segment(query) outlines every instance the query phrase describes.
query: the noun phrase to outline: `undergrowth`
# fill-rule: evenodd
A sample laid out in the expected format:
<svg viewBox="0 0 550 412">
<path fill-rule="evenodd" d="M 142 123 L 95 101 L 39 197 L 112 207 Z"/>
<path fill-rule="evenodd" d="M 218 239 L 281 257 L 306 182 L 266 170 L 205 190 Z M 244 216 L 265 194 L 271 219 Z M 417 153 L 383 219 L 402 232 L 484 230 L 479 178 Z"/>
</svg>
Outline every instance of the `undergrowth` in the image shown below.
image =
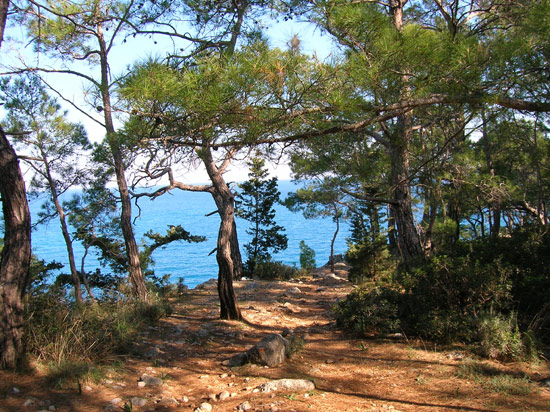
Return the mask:
<svg viewBox="0 0 550 412">
<path fill-rule="evenodd" d="M 47 365 L 50 382 L 55 386 L 62 385 L 66 382 L 95 380 L 102 375 L 103 365 L 110 365 L 120 356 L 130 352 L 139 332 L 169 313 L 169 307 L 163 300 L 148 304 L 131 300 L 105 301 L 94 304 L 90 303 L 79 306 L 65 302 L 60 294 L 48 293 L 33 297 L 28 306 L 25 341 L 28 352 L 39 364 Z"/>
<path fill-rule="evenodd" d="M 484 388 L 493 392 L 511 395 L 526 396 L 535 390 L 535 387 L 531 380 L 524 374 L 515 374 L 505 373 L 495 368 L 480 362 L 470 360 L 460 364 L 457 368 L 457 377 L 463 379 L 471 380 L 480 385 Z"/>
</svg>

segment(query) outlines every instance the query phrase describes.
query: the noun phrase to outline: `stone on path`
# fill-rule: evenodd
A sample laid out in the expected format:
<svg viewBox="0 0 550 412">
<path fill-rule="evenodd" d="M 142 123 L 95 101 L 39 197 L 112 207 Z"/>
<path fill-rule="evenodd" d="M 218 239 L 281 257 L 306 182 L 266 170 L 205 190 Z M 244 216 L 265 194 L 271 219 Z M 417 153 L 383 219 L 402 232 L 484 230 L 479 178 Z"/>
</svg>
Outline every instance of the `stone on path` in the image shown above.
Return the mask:
<svg viewBox="0 0 550 412">
<path fill-rule="evenodd" d="M 230 367 L 241 366 L 247 363 L 252 363 L 264 366 L 273 367 L 278 365 L 284 362 L 291 343 L 285 338 L 278 334 L 271 334 L 264 337 L 261 341 L 245 352 L 235 355 L 229 359 L 225 360 L 222 364 Z"/>
<path fill-rule="evenodd" d="M 144 374 L 144 375 L 141 376 L 141 380 L 143 383 L 144 381 L 146 386 L 159 386 L 163 384 L 163 382 L 161 378 L 159 378 Z"/>
<path fill-rule="evenodd" d="M 240 411 L 247 411 L 251 409 L 252 407 L 248 401 L 246 401 L 237 406 L 237 410 Z"/>
<path fill-rule="evenodd" d="M 285 338 L 278 334 L 271 334 L 266 336 L 257 344 L 247 351 L 248 361 L 259 365 L 271 367 L 277 366 L 285 361 L 287 352 L 290 346 L 289 341 Z"/>
<path fill-rule="evenodd" d="M 208 412 L 212 411 L 212 405 L 206 402 L 203 402 L 199 407 L 194 410 L 194 412 Z"/>
<path fill-rule="evenodd" d="M 298 295 L 302 294 L 302 291 L 297 287 L 292 287 L 288 289 L 282 294 L 285 296 L 289 296 Z"/>
<path fill-rule="evenodd" d="M 310 391 L 315 389 L 314 383 L 308 380 L 302 379 L 280 379 L 272 381 L 261 384 L 258 388 L 261 392 L 268 392 L 280 390 L 285 390 L 297 392 L 305 392 Z"/>
<path fill-rule="evenodd" d="M 136 397 L 132 397 L 130 401 L 132 406 L 140 407 L 144 406 L 147 402 L 147 400 L 143 398 Z"/>
</svg>

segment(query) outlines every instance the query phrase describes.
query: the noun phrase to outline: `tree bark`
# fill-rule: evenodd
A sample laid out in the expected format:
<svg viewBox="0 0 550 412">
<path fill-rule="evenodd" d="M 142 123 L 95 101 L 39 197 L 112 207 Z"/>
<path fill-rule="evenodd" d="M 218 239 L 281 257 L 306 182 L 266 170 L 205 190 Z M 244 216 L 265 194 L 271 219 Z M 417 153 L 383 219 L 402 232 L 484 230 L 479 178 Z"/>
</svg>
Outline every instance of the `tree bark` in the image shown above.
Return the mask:
<svg viewBox="0 0 550 412">
<path fill-rule="evenodd" d="M 65 216 L 65 212 L 58 197 L 56 184 L 51 172 L 49 160 L 45 154 L 44 150 L 40 147 L 41 154 L 45 169 L 45 176 L 47 180 L 51 196 L 57 212 L 58 214 L 63 237 L 66 247 L 69 261 L 69 265 L 73 282 L 76 304 L 82 304 L 83 302 L 80 278 L 77 270 L 72 243 Z"/>
<path fill-rule="evenodd" d="M 5 226 L 4 244 L 0 260 L 0 326 L 2 330 L 0 344 L 0 367 L 8 369 L 15 369 L 20 363 L 24 354 L 24 348 L 22 339 L 24 330 L 24 305 L 23 300 L 29 280 L 29 273 L 31 258 L 31 226 L 30 213 L 27 201 L 25 183 L 22 176 L 16 154 L 0 126 L 0 188 Z"/>
<path fill-rule="evenodd" d="M 235 277 L 235 268 L 234 257 L 232 253 L 231 239 L 236 236 L 234 216 L 235 212 L 234 207 L 234 196 L 223 178 L 222 174 L 216 165 L 212 156 L 211 150 L 208 147 L 200 150 L 200 155 L 205 165 L 208 174 L 213 186 L 213 196 L 216 203 L 221 220 L 217 243 L 216 257 L 219 268 L 218 277 L 218 291 L 220 302 L 220 319 L 242 320 L 242 315 L 239 308 L 235 292 L 233 286 L 233 280 Z"/>
<path fill-rule="evenodd" d="M 389 153 L 391 165 L 391 183 L 393 190 L 393 200 L 392 204 L 393 214 L 397 228 L 397 245 L 404 264 L 408 266 L 424 257 L 423 251 L 418 233 L 414 223 L 414 218 L 412 210 L 412 197 L 409 178 L 409 159 L 413 117 L 412 109 L 397 117 L 397 130 L 390 135 Z M 403 9 L 408 0 L 389 0 L 390 16 L 396 30 L 401 31 L 403 27 Z M 401 79 L 403 83 L 401 94 L 401 98 L 409 98 L 409 91 L 408 85 L 409 79 L 407 75 L 403 75 Z"/>
<path fill-rule="evenodd" d="M 232 235 L 230 240 L 231 250 L 231 254 L 233 262 L 234 267 L 233 272 L 233 279 L 237 281 L 241 280 L 243 272 L 242 256 L 241 255 L 238 238 L 236 224 L 236 223 L 233 217 L 233 222 Z"/>
<path fill-rule="evenodd" d="M 417 230 L 414 223 L 414 218 L 412 210 L 412 198 L 408 174 L 409 170 L 409 161 L 410 129 L 407 125 L 407 119 L 401 118 L 398 123 L 405 123 L 391 136 L 390 149 L 391 171 L 391 182 L 393 189 L 393 201 L 391 205 L 397 229 L 397 244 L 402 260 L 407 266 L 418 260 L 424 256 Z"/>
<path fill-rule="evenodd" d="M 3 130 L 0 125 L 0 192 L 5 226 L 4 243 L 0 259 L 0 367 L 4 369 L 14 369 L 20 364 L 24 355 L 24 347 L 22 339 L 24 330 L 23 301 L 30 275 L 31 251 L 31 222 L 26 193 L 25 183 L 22 176 L 16 154 L 9 142 Z M 0 0 L 0 48 L 2 43 L 9 5 L 9 0 Z"/>
<path fill-rule="evenodd" d="M 340 229 L 340 216 L 337 207 L 334 207 L 335 213 L 334 217 L 333 219 L 336 224 L 336 228 L 332 238 L 331 240 L 330 251 L 330 269 L 333 274 L 335 269 L 334 254 L 334 247 L 336 239 Z"/>
<path fill-rule="evenodd" d="M 103 34 L 102 24 L 98 24 L 98 39 L 100 50 L 101 80 L 101 91 L 107 139 L 110 147 L 114 165 L 114 169 L 121 203 L 121 228 L 124 240 L 128 262 L 129 277 L 134 289 L 134 292 L 137 298 L 143 301 L 148 301 L 148 295 L 140 263 L 139 255 L 139 251 L 132 228 L 132 214 L 130 194 L 128 188 L 125 173 L 125 166 L 119 140 L 114 127 L 112 116 L 112 108 L 110 100 L 109 83 L 108 72 L 109 68 L 107 58 L 108 53 Z"/>
</svg>

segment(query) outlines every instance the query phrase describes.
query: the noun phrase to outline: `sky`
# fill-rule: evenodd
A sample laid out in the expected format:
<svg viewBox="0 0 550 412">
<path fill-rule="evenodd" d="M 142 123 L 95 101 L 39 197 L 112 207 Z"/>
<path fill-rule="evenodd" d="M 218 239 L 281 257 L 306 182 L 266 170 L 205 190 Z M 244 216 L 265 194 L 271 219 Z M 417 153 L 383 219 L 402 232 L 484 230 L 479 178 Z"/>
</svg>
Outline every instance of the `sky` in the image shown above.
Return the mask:
<svg viewBox="0 0 550 412">
<path fill-rule="evenodd" d="M 295 34 L 300 40 L 300 46 L 302 51 L 311 55 L 315 54 L 322 60 L 329 58 L 332 52 L 332 44 L 327 36 L 322 36 L 319 30 L 312 24 L 295 20 L 277 22 L 273 21 L 268 24 L 267 34 L 272 47 L 287 48 L 290 40 Z M 110 54 L 110 63 L 111 73 L 115 76 L 125 72 L 127 68 L 136 62 L 151 56 L 163 56 L 162 39 L 158 38 L 152 39 L 138 37 L 127 39 L 127 43 Z M 76 102 L 81 106 L 87 108 L 89 114 L 102 121 L 101 113 L 95 113 L 90 109 L 90 105 L 82 104 L 86 86 L 80 79 L 67 75 L 47 75 L 46 80 L 63 93 L 64 98 Z M 32 46 L 6 41 L 3 45 L 0 56 L 0 60 L 4 65 L 9 64 L 20 65 L 18 59 L 24 59 L 29 65 L 36 64 L 37 58 L 41 64 L 49 60 L 43 55 L 38 56 L 32 50 Z M 68 111 L 70 120 L 74 122 L 81 122 L 85 127 L 92 142 L 100 142 L 105 135 L 103 127 L 73 108 L 70 104 L 60 101 L 63 107 Z M 234 162 L 225 176 L 227 181 L 246 181 L 248 171 L 246 165 L 241 162 Z M 189 183 L 204 183 L 208 181 L 208 177 L 204 169 L 200 168 L 188 171 L 179 180 Z M 289 165 L 267 163 L 272 176 L 276 176 L 281 180 L 288 180 L 292 177 Z M 22 27 L 8 27 L 6 32 L 7 38 L 24 39 L 24 32 Z M 0 71 L 6 71 L 5 67 L 0 67 Z"/>
</svg>

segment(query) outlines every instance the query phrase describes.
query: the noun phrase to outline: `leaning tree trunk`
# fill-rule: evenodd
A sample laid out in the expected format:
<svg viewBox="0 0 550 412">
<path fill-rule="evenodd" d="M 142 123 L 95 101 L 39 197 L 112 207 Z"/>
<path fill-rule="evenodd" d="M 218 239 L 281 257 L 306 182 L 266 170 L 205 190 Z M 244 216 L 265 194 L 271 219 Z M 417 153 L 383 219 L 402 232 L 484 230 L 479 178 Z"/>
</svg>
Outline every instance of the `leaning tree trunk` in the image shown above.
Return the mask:
<svg viewBox="0 0 550 412">
<path fill-rule="evenodd" d="M 101 91 L 107 139 L 110 147 L 114 165 L 114 169 L 121 202 L 121 228 L 125 244 L 128 261 L 129 278 L 133 286 L 135 295 L 142 301 L 148 301 L 148 295 L 140 263 L 139 255 L 139 251 L 132 228 L 132 217 L 130 193 L 127 186 L 124 163 L 119 141 L 114 126 L 112 116 L 112 109 L 110 100 L 108 70 L 107 49 L 103 36 L 102 26 L 98 25 L 98 37 L 100 49 L 101 77 Z"/>
<path fill-rule="evenodd" d="M 51 173 L 50 164 L 44 152 L 41 150 L 45 168 L 46 176 L 48 183 L 51 196 L 59 217 L 60 225 L 66 248 L 69 261 L 69 266 L 73 280 L 75 299 L 77 304 L 82 304 L 83 302 L 80 278 L 76 266 L 72 241 L 67 225 L 65 213 L 58 196 L 56 184 L 54 179 Z"/>
<path fill-rule="evenodd" d="M 414 218 L 412 208 L 412 197 L 408 173 L 409 173 L 409 162 L 410 128 L 408 126 L 410 122 L 409 114 L 405 114 L 398 120 L 401 125 L 391 138 L 390 147 L 391 173 L 391 182 L 393 189 L 392 209 L 397 229 L 397 245 L 404 263 L 408 266 L 424 257 L 424 255 L 418 233 L 414 223 Z"/>
<path fill-rule="evenodd" d="M 0 349 L 0 367 L 8 369 L 14 369 L 22 359 L 24 354 L 24 348 L 22 338 L 24 330 L 24 305 L 23 300 L 29 279 L 29 273 L 31 258 L 31 233 L 30 214 L 27 201 L 25 185 L 15 153 L 0 126 L 0 188 L 5 226 L 4 244 L 0 260 L 0 326 L 1 330 Z"/>
<path fill-rule="evenodd" d="M 234 202 L 234 196 L 224 180 L 221 172 L 216 165 L 209 147 L 201 150 L 201 157 L 214 188 L 213 196 L 215 200 L 221 220 L 217 243 L 216 257 L 219 268 L 218 277 L 218 291 L 220 302 L 220 319 L 242 320 L 242 315 L 239 308 L 235 292 L 233 286 L 233 280 L 235 277 L 235 264 L 233 258 L 231 238 L 236 237 L 234 216 L 235 218 Z"/>
<path fill-rule="evenodd" d="M 390 139 L 391 182 L 393 189 L 392 209 L 397 229 L 397 244 L 403 261 L 407 267 L 424 257 L 419 235 L 415 226 L 412 208 L 412 197 L 409 178 L 409 157 L 413 115 L 411 110 L 398 117 L 397 130 L 393 133 Z M 390 16 L 395 29 L 399 31 L 403 30 L 403 9 L 408 0 L 390 0 Z M 401 93 L 401 97 L 407 98 L 409 94 L 409 75 L 403 75 L 401 79 L 403 84 Z M 404 68 L 402 72 L 408 72 Z"/>
</svg>

